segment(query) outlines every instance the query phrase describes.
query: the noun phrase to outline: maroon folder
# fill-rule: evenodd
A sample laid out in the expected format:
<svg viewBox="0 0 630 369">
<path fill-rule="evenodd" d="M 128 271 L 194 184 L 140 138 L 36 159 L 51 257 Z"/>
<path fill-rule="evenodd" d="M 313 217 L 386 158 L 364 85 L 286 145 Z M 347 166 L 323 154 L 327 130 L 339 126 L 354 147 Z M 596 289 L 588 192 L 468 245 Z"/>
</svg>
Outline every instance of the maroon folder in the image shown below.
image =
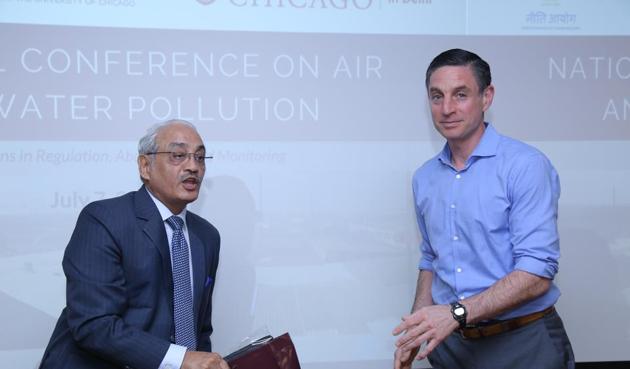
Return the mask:
<svg viewBox="0 0 630 369">
<path fill-rule="evenodd" d="M 241 349 L 225 357 L 225 358 L 231 369 L 301 369 L 295 348 L 289 334 L 286 333 L 275 338 L 269 336 L 256 341 Z"/>
</svg>

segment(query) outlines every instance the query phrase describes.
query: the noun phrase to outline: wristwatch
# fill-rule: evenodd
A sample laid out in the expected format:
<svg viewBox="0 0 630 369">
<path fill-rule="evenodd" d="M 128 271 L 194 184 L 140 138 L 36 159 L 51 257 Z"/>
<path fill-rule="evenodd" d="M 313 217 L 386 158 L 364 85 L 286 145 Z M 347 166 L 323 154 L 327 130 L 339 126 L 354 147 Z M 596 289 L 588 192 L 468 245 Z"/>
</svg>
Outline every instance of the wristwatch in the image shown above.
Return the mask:
<svg viewBox="0 0 630 369">
<path fill-rule="evenodd" d="M 459 324 L 459 328 L 461 329 L 465 328 L 466 324 L 467 312 L 466 307 L 462 304 L 458 302 L 453 302 L 455 303 L 451 303 L 451 312 L 453 317 Z"/>
</svg>

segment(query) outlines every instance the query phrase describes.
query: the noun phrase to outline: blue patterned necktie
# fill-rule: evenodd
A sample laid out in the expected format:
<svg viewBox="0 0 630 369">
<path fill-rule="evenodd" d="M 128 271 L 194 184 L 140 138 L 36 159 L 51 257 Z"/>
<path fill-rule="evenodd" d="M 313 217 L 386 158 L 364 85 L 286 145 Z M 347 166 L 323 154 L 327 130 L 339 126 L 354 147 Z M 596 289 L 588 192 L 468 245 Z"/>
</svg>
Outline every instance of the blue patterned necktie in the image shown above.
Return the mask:
<svg viewBox="0 0 630 369">
<path fill-rule="evenodd" d="M 196 350 L 197 343 L 196 341 L 191 282 L 188 246 L 182 230 L 184 222 L 180 217 L 172 216 L 167 219 L 167 222 L 173 230 L 171 246 L 173 268 L 174 302 L 175 343 L 179 345 L 185 346 L 190 350 Z"/>
</svg>

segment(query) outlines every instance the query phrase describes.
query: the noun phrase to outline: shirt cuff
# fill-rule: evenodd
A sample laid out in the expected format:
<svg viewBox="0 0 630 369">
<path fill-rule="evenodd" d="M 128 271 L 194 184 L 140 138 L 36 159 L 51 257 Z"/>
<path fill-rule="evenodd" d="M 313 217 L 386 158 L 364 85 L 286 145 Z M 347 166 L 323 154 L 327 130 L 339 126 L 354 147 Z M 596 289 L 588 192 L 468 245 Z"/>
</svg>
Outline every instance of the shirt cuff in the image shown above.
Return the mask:
<svg viewBox="0 0 630 369">
<path fill-rule="evenodd" d="M 421 270 L 434 271 L 433 264 L 432 262 L 427 260 L 423 258 L 422 260 L 421 258 L 419 265 L 418 264 L 418 269 Z"/>
<path fill-rule="evenodd" d="M 170 346 L 160 365 L 158 369 L 180 369 L 183 363 L 184 357 L 187 350 L 186 347 L 173 344 L 170 344 Z"/>
<path fill-rule="evenodd" d="M 551 263 L 531 257 L 521 257 L 517 259 L 514 269 L 523 271 L 545 278 L 553 280 L 558 269 L 557 267 L 557 263 Z"/>
</svg>

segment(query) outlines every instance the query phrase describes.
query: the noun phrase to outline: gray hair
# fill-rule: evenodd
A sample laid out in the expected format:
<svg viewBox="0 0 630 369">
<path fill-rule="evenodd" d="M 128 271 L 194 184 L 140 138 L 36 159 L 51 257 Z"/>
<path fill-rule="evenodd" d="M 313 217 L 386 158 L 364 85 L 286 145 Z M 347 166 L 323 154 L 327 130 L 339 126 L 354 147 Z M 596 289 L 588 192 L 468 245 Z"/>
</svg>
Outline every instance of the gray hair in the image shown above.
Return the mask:
<svg viewBox="0 0 630 369">
<path fill-rule="evenodd" d="M 176 119 L 172 119 L 167 121 L 158 123 L 153 125 L 149 127 L 145 135 L 139 140 L 138 147 L 138 155 L 144 155 L 150 153 L 157 152 L 159 148 L 156 139 L 161 130 L 169 126 L 176 124 L 184 125 L 190 127 L 197 133 L 197 128 L 191 123 L 187 121 L 183 120 Z"/>
</svg>

